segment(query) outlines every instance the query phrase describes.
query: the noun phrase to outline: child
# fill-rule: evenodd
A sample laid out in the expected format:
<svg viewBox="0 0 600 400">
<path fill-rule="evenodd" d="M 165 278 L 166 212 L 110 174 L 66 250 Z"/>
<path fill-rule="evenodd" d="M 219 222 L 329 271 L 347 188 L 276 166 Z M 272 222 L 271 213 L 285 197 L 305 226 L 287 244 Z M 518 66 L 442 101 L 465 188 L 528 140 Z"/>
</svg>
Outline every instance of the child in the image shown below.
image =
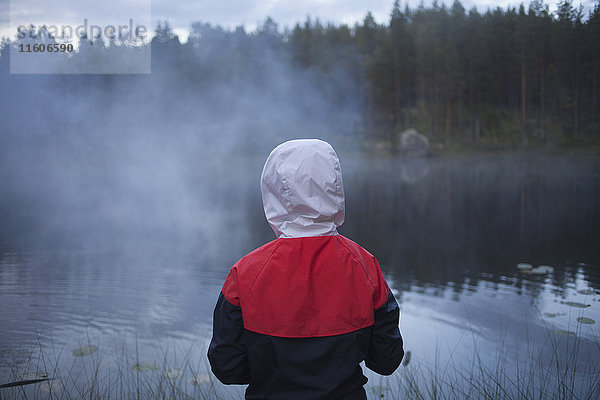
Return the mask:
<svg viewBox="0 0 600 400">
<path fill-rule="evenodd" d="M 214 311 L 213 336 L 208 352 L 212 371 L 220 381 L 226 384 L 248 384 L 245 399 L 362 400 L 367 398 L 363 386 L 367 381 L 359 364 L 364 360 L 367 367 L 380 374 L 389 375 L 398 367 L 404 354 L 402 339 L 398 328 L 399 310 L 396 300 L 384 279 L 376 259 L 359 245 L 339 234 L 336 228 L 344 222 L 344 195 L 341 171 L 337 154 L 328 143 L 315 139 L 288 141 L 276 147 L 267 158 L 261 177 L 261 189 L 265 215 L 277 238 L 245 256 L 232 267 L 222 289 Z"/>
</svg>

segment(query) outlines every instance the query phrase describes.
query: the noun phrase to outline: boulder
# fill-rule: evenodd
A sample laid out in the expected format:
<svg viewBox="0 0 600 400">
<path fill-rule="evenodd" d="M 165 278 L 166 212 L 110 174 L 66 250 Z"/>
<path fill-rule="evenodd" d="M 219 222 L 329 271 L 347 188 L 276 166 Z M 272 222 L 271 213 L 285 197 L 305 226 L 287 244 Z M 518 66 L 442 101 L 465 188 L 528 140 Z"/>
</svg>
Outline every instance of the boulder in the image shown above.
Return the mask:
<svg viewBox="0 0 600 400">
<path fill-rule="evenodd" d="M 418 156 L 424 156 L 429 155 L 430 149 L 430 145 L 428 140 L 425 136 L 414 129 L 407 129 L 400 134 L 400 139 L 398 145 L 400 153 L 405 155 Z"/>
</svg>

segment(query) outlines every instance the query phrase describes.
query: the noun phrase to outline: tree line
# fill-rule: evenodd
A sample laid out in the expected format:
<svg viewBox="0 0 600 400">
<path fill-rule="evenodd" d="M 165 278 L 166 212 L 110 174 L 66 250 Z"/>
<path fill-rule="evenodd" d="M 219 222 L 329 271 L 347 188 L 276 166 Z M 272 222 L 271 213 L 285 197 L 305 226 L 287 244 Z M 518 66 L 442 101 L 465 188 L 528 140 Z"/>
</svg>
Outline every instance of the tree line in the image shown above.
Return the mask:
<svg viewBox="0 0 600 400">
<path fill-rule="evenodd" d="M 554 13 L 543 0 L 534 0 L 527 6 L 490 9 L 482 13 L 475 8 L 467 11 L 458 0 L 449 7 L 434 0 L 431 6 L 403 7 L 395 0 L 388 23 L 379 24 L 369 12 L 361 22 L 354 25 L 323 23 L 318 19 L 309 18 L 291 28 L 280 29 L 270 17 L 252 33 L 241 27 L 231 30 L 200 22 L 191 25 L 187 42 L 181 43 L 167 22 L 158 23 L 151 44 L 153 73 L 169 76 L 174 86 L 187 90 L 207 90 L 225 84 L 239 88 L 264 86 L 266 90 L 274 90 L 274 81 L 290 73 L 322 91 L 327 103 L 355 111 L 351 125 L 353 132 L 366 140 L 395 145 L 399 132 L 411 127 L 416 128 L 434 141 L 448 145 L 459 143 L 496 147 L 585 144 L 598 141 L 600 127 L 599 92 L 600 70 L 600 1 L 587 15 L 568 0 L 559 2 Z M 6 67 L 6 50 L 9 46 L 6 41 L 0 62 Z M 287 95 L 294 98 L 297 85 L 289 85 Z M 100 46 L 106 52 L 114 46 Z M 108 76 L 104 80 L 121 79 Z"/>
<path fill-rule="evenodd" d="M 362 23 L 351 29 L 345 26 L 322 25 L 317 21 L 308 20 L 302 25 L 297 25 L 289 34 L 289 46 L 296 63 L 306 68 L 314 67 L 326 71 L 336 64 L 351 70 L 364 82 L 364 122 L 368 131 L 393 141 L 398 131 L 413 127 L 442 142 L 534 144 L 576 142 L 598 135 L 600 128 L 599 90 L 600 66 L 600 3 L 586 16 L 581 8 L 576 9 L 569 0 L 562 0 L 553 14 L 542 0 L 534 0 L 526 7 L 489 10 L 482 14 L 474 8 L 467 12 L 458 0 L 449 8 L 434 1 L 431 7 L 402 8 L 396 0 L 388 24 L 377 24 L 371 14 L 367 14 Z"/>
</svg>

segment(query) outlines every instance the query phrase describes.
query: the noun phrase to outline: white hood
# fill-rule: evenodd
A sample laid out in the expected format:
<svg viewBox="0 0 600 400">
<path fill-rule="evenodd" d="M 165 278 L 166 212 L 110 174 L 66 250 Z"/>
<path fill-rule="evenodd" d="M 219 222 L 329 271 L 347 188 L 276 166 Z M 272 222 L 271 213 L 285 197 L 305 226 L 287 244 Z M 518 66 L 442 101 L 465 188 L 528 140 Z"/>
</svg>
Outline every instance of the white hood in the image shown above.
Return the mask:
<svg viewBox="0 0 600 400">
<path fill-rule="evenodd" d="M 316 139 L 301 139 L 288 141 L 279 145 L 272 151 L 267 159 L 261 175 L 261 190 L 264 209 L 267 220 L 277 236 L 285 238 L 332 235 L 338 234 L 336 228 L 344 222 L 345 212 L 344 194 L 341 170 L 338 157 L 333 148 L 326 142 Z"/>
</svg>

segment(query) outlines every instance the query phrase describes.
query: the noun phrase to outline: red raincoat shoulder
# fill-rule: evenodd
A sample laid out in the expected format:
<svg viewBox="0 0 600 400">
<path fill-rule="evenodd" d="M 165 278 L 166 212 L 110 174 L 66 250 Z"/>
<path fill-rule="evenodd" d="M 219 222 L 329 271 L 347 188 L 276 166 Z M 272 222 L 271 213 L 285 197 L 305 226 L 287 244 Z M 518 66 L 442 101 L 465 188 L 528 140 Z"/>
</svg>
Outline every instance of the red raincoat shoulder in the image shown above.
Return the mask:
<svg viewBox="0 0 600 400">
<path fill-rule="evenodd" d="M 255 250 L 244 257 L 233 266 L 226 280 L 222 291 L 227 301 L 241 308 L 245 328 L 261 334 L 284 337 L 317 337 L 343 334 L 367 327 L 374 323 L 374 311 L 386 302 L 389 290 L 374 256 L 357 244 L 341 235 L 277 239 Z"/>
</svg>

